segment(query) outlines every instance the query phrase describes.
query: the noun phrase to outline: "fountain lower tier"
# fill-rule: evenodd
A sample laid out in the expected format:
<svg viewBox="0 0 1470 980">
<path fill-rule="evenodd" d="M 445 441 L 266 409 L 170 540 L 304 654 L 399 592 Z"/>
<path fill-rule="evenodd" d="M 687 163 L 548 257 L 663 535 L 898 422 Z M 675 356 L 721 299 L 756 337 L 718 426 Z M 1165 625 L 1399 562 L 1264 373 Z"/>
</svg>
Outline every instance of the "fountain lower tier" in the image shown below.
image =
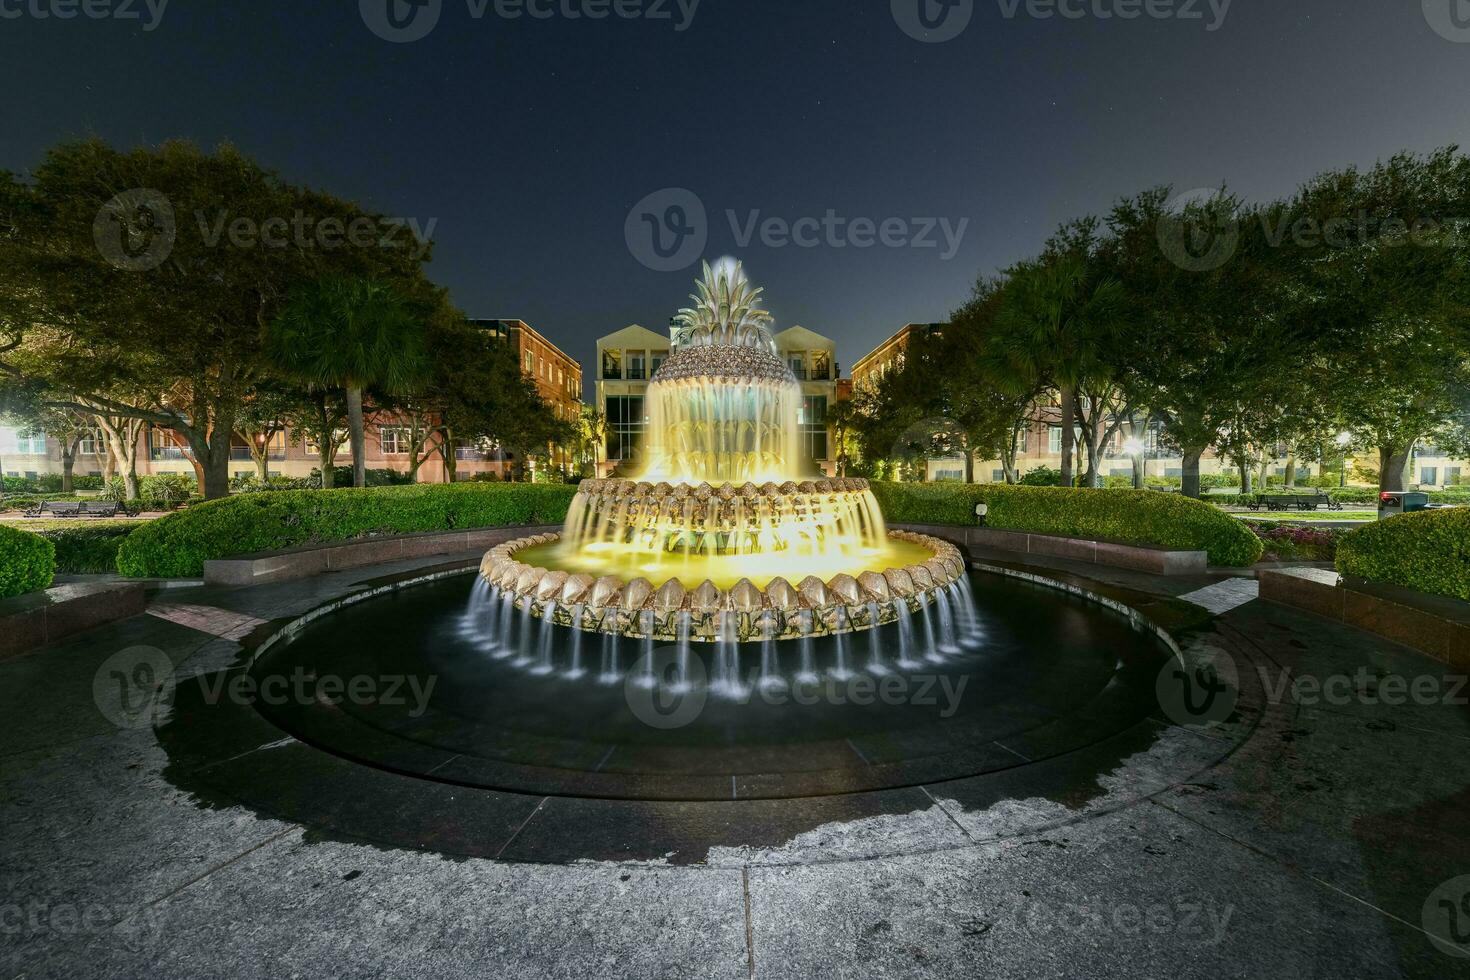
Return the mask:
<svg viewBox="0 0 1470 980">
<path fill-rule="evenodd" d="M 872 569 L 836 573 L 829 580 L 807 573 L 794 587 L 785 576 L 775 576 L 761 586 L 747 576 L 726 588 L 705 577 L 697 586 L 673 575 L 657 583 L 646 577 L 597 576 L 572 570 L 544 568 L 527 560 L 545 556 L 545 547 L 563 540 L 558 534 L 538 535 L 499 546 L 484 557 L 480 575 L 508 601 L 532 615 L 571 628 L 672 642 L 683 640 L 741 642 L 839 634 L 875 628 L 919 611 L 965 573 L 960 551 L 951 543 L 923 535 L 895 530 L 887 536 L 893 548 L 879 553 L 914 559 L 893 567 L 880 562 Z M 789 573 L 794 579 L 807 570 L 798 556 L 788 562 Z"/>
</svg>

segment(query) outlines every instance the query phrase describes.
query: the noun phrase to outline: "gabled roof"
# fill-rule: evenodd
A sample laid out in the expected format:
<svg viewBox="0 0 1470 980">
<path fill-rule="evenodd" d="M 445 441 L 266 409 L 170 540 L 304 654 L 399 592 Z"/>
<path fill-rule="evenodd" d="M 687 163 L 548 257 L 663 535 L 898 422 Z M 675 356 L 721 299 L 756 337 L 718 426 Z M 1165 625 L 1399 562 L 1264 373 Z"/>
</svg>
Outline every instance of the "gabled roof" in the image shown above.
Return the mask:
<svg viewBox="0 0 1470 980">
<path fill-rule="evenodd" d="M 828 349 L 835 350 L 835 342 L 831 339 L 799 325 L 795 325 L 775 335 L 775 339 L 778 349 L 785 350 L 820 349 Z"/>
<path fill-rule="evenodd" d="M 600 348 L 623 349 L 666 349 L 670 347 L 670 338 L 666 335 L 661 335 L 637 324 L 633 324 L 623 329 L 600 338 L 597 343 Z"/>
</svg>

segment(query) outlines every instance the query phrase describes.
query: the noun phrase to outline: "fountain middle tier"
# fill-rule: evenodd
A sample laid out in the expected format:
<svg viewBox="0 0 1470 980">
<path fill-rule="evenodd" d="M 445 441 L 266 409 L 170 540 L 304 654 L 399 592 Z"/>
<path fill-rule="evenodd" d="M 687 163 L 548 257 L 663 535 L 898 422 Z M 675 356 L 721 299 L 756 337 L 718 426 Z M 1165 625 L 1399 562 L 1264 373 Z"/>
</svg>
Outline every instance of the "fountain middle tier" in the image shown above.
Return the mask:
<svg viewBox="0 0 1470 980">
<path fill-rule="evenodd" d="M 570 508 L 564 535 L 565 550 L 584 552 L 589 559 L 614 551 L 636 565 L 690 557 L 750 556 L 844 565 L 861 556 L 873 556 L 887 545 L 886 527 L 875 499 L 864 480 L 836 480 L 734 485 L 639 483 L 622 480 L 585 481 Z"/>
</svg>

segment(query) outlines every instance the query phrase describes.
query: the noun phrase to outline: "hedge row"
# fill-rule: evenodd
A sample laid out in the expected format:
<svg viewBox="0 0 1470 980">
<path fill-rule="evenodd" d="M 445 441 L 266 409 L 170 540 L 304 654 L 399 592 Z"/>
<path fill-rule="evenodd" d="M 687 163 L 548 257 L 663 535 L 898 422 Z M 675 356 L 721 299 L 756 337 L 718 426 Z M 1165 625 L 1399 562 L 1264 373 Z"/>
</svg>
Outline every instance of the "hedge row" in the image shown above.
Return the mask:
<svg viewBox="0 0 1470 980">
<path fill-rule="evenodd" d="M 7 598 L 47 588 L 53 582 L 55 571 L 55 549 L 52 543 L 39 536 L 4 525 L 0 525 L 0 598 Z"/>
<path fill-rule="evenodd" d="M 576 489 L 570 486 L 515 484 L 454 484 L 331 490 L 286 491 L 243 495 L 202 503 L 139 527 L 124 540 L 117 557 L 117 570 L 130 577 L 196 577 L 202 574 L 204 561 L 232 556 L 379 535 L 563 522 Z"/>
<path fill-rule="evenodd" d="M 872 487 L 887 520 L 896 523 L 975 525 L 975 506 L 984 501 L 988 506 L 987 527 L 1207 552 L 1211 565 L 1244 567 L 1255 563 L 1262 555 L 1262 541 L 1238 520 L 1208 504 L 1178 495 L 1149 491 L 1031 487 L 994 484 L 915 484 L 873 483 Z"/>
<path fill-rule="evenodd" d="M 1470 506 L 1404 514 L 1353 531 L 1338 544 L 1337 567 L 1341 573 L 1383 583 L 1402 586 L 1419 591 L 1470 600 Z"/>
<path fill-rule="evenodd" d="M 116 572 L 117 554 L 123 540 L 136 529 L 143 526 L 135 522 L 84 522 L 78 519 L 68 519 L 64 525 L 48 525 L 33 532 L 54 544 L 56 571 L 65 574 L 103 574 Z"/>
</svg>

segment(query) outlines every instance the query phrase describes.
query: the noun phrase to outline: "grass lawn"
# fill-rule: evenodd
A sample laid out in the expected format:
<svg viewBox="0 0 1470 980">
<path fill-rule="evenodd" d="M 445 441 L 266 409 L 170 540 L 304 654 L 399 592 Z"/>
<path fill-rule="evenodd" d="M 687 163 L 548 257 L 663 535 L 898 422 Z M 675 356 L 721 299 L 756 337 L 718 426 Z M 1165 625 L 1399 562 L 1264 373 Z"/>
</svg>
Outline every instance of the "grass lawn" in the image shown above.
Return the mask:
<svg viewBox="0 0 1470 980">
<path fill-rule="evenodd" d="M 100 527 L 137 526 L 155 519 L 157 515 L 134 518 L 46 518 L 0 517 L 0 521 L 17 529 L 34 533 L 90 527 Z"/>
<path fill-rule="evenodd" d="M 1233 515 L 1245 521 L 1260 520 L 1282 522 L 1361 521 L 1377 520 L 1377 510 L 1345 510 L 1333 511 L 1240 512 Z"/>
</svg>

